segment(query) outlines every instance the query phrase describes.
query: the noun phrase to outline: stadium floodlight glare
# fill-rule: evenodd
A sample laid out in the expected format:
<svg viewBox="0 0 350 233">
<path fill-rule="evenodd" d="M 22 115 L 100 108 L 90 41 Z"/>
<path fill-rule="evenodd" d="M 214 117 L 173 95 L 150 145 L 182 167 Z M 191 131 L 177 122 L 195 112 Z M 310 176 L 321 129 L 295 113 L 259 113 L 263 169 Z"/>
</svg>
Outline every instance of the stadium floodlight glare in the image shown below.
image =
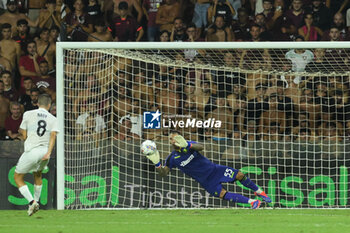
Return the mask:
<svg viewBox="0 0 350 233">
<path fill-rule="evenodd" d="M 201 140 L 205 145 L 205 156 L 217 163 L 232 166 L 247 174 L 270 195 L 273 201 L 270 207 L 285 208 L 349 208 L 349 175 L 350 159 L 347 121 L 350 117 L 350 103 L 348 99 L 350 79 L 350 42 L 192 42 L 85 42 L 57 42 L 57 113 L 60 129 L 57 140 L 57 209 L 166 208 L 231 208 L 232 204 L 209 196 L 197 183 L 175 170 L 164 180 L 157 176 L 154 167 L 140 152 L 140 145 L 146 138 L 155 141 L 164 163 L 171 150 L 167 137 L 170 128 L 176 128 L 187 140 Z M 230 191 L 245 194 L 244 186 L 228 184 Z M 220 127 L 210 127 L 218 122 Z M 236 207 L 248 207 L 243 204 Z"/>
</svg>

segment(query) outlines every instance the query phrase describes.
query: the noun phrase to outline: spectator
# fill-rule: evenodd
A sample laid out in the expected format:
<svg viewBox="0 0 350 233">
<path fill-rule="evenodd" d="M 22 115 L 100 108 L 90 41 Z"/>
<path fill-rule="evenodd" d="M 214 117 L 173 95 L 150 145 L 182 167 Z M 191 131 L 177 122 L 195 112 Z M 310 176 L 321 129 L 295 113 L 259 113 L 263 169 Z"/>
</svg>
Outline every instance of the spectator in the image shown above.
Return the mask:
<svg viewBox="0 0 350 233">
<path fill-rule="evenodd" d="M 238 20 L 233 22 L 232 26 L 232 30 L 234 34 L 234 37 L 236 40 L 243 41 L 241 40 L 245 41 L 249 40 L 250 36 L 249 33 L 250 25 L 252 24 L 250 20 L 246 9 L 244 8 L 239 8 L 238 11 Z"/>
<path fill-rule="evenodd" d="M 334 68 L 330 62 L 326 59 L 325 54 L 326 50 L 322 48 L 317 48 L 316 50 L 315 48 L 313 53 L 315 57 L 313 61 L 312 61 L 306 65 L 305 71 L 310 72 L 319 72 L 328 73 L 334 71 L 333 68 Z"/>
<path fill-rule="evenodd" d="M 66 33 L 67 31 L 68 38 L 74 41 L 87 41 L 88 37 L 89 34 L 93 32 L 93 24 L 91 20 L 89 15 L 84 10 L 84 4 L 83 0 L 74 0 L 74 11 L 67 14 L 65 18 L 65 23 L 67 24 L 67 28 Z"/>
<path fill-rule="evenodd" d="M 24 77 L 31 77 L 35 84 L 37 78 L 40 76 L 39 64 L 44 58 L 38 55 L 35 41 L 29 41 L 27 45 L 26 54 L 28 55 L 22 56 L 20 59 L 19 66 L 19 70 L 21 77 L 22 75 L 20 90 L 23 90 L 23 81 Z"/>
<path fill-rule="evenodd" d="M 101 7 L 98 1 L 99 0 L 90 0 L 88 1 L 87 12 L 90 16 L 92 22 L 96 22 L 96 20 L 103 20 L 102 16 Z"/>
<path fill-rule="evenodd" d="M 5 125 L 5 120 L 9 114 L 9 107 L 10 103 L 9 99 L 4 96 L 4 84 L 2 80 L 0 80 L 0 139 L 4 139 L 6 134 Z"/>
<path fill-rule="evenodd" d="M 21 13 L 18 12 L 18 1 L 16 0 L 7 0 L 7 9 L 5 13 L 0 16 L 0 24 L 8 23 L 11 24 L 12 28 L 12 35 L 15 36 L 17 35 L 16 24 L 18 25 L 18 21 L 21 20 L 26 20 L 28 23 L 30 27 L 37 27 L 38 25 L 38 20 L 35 21 L 37 22 L 34 22 L 28 18 L 25 14 Z"/>
<path fill-rule="evenodd" d="M 271 126 L 278 126 L 278 130 L 277 133 L 284 133 L 286 130 L 286 114 L 285 112 L 278 109 L 278 100 L 277 93 L 272 93 L 269 98 L 268 102 L 269 108 L 268 106 L 268 110 L 263 111 L 260 118 L 259 131 L 261 133 L 266 135 L 267 134 L 271 133 L 271 129 L 270 128 Z M 275 125 L 271 124 L 274 123 L 275 121 Z"/>
<path fill-rule="evenodd" d="M 7 117 L 5 121 L 5 125 L 6 135 L 12 140 L 20 140 L 20 133 L 18 132 L 20 124 L 21 124 L 22 120 L 21 106 L 20 103 L 16 102 L 11 102 L 10 105 L 10 116 Z"/>
<path fill-rule="evenodd" d="M 266 90 L 267 88 L 265 84 L 261 83 L 260 83 L 255 86 L 256 93 L 256 98 L 248 101 L 247 106 L 246 118 L 249 122 L 250 119 L 256 121 L 257 126 L 260 122 L 260 119 L 262 112 L 267 110 L 269 109 L 269 105 L 268 104 L 265 100 L 265 96 Z"/>
<path fill-rule="evenodd" d="M 156 41 L 158 33 L 159 33 L 159 27 L 156 23 L 156 21 L 157 13 L 161 3 L 164 1 L 162 0 L 147 0 L 143 1 L 143 9 L 146 14 L 145 14 L 147 21 L 147 40 L 150 42 Z"/>
<path fill-rule="evenodd" d="M 226 41 L 230 41 L 234 40 L 232 31 L 231 30 L 228 26 L 225 26 L 224 17 L 221 15 L 217 15 L 215 19 L 215 21 L 213 25 L 208 29 L 207 34 L 206 40 L 209 41 L 222 41 L 220 42 Z"/>
<path fill-rule="evenodd" d="M 236 13 L 229 1 L 230 0 L 214 0 L 212 5 L 208 8 L 208 21 L 211 25 L 211 23 L 215 23 L 217 15 L 218 16 L 222 16 L 224 20 L 225 26 L 230 26 L 232 23 L 232 16 L 236 14 Z"/>
<path fill-rule="evenodd" d="M 7 70 L 12 72 L 12 71 L 16 69 L 19 62 L 20 57 L 21 53 L 21 49 L 19 44 L 11 38 L 11 24 L 5 23 L 4 25 L 3 23 L 1 30 L 2 38 L 3 38 L 0 42 L 0 44 L 1 56 L 7 59 L 9 61 L 4 63 L 0 62 L 1 65 Z M 4 64 L 6 63 L 10 63 L 8 65 Z"/>
<path fill-rule="evenodd" d="M 31 102 L 24 106 L 24 110 L 25 112 L 28 111 L 36 109 L 38 109 L 38 97 L 40 93 L 39 89 L 35 88 L 33 88 L 32 90 L 31 88 L 30 94 Z"/>
<path fill-rule="evenodd" d="M 260 37 L 262 29 L 260 25 L 256 24 L 252 24 L 254 25 L 251 25 L 250 29 L 249 33 L 250 31 L 250 37 L 251 35 L 250 41 L 257 42 L 261 41 L 261 37 Z"/>
<path fill-rule="evenodd" d="M 13 80 L 12 75 L 10 71 L 3 71 L 1 74 L 1 80 L 3 81 L 4 87 L 4 91 L 3 95 L 11 101 L 18 101 L 19 96 L 18 92 L 15 89 L 13 85 L 12 78 Z"/>
<path fill-rule="evenodd" d="M 254 22 L 255 24 L 260 26 L 260 32 L 261 30 L 260 37 L 263 41 L 270 41 L 272 40 L 272 36 L 270 32 L 270 31 L 267 30 L 266 25 L 266 18 L 264 14 L 260 13 L 260 14 L 255 15 L 255 20 Z M 251 29 L 250 32 L 251 34 Z"/>
<path fill-rule="evenodd" d="M 12 67 L 9 60 L 8 59 L 4 57 L 0 54 L 0 70 L 1 72 L 6 71 L 11 71 L 12 69 Z M 0 48 L 0 53 L 1 51 L 1 46 Z"/>
<path fill-rule="evenodd" d="M 185 41 L 192 42 L 201 42 L 205 41 L 205 39 L 200 37 L 200 34 L 197 34 L 197 32 L 195 24 L 191 23 L 187 26 L 186 30 L 186 34 L 187 36 L 186 35 L 187 40 Z"/>
<path fill-rule="evenodd" d="M 137 70 L 135 69 L 133 73 L 134 73 L 134 75 L 132 85 L 132 97 L 137 100 L 139 101 L 143 111 L 147 111 L 154 103 L 154 95 L 153 90 L 151 86 L 147 85 L 147 78 L 144 70 Z"/>
<path fill-rule="evenodd" d="M 161 31 L 159 37 L 159 41 L 162 42 L 169 42 L 170 40 L 170 32 L 169 32 L 165 30 L 163 31 Z"/>
<path fill-rule="evenodd" d="M 61 21 L 71 12 L 70 8 L 64 3 L 64 0 L 56 0 L 56 12 L 59 13 Z"/>
<path fill-rule="evenodd" d="M 94 25 L 95 31 L 95 32 L 91 34 L 91 35 L 88 39 L 88 41 L 94 42 L 101 41 L 112 41 L 113 39 L 111 32 L 108 30 L 103 19 L 100 19 L 96 21 Z"/>
<path fill-rule="evenodd" d="M 25 106 L 31 103 L 31 89 L 35 88 L 34 87 L 34 84 L 32 79 L 29 77 L 25 77 L 23 81 L 24 92 L 22 92 L 22 94 L 19 98 L 19 102 L 25 109 Z"/>
<path fill-rule="evenodd" d="M 275 14 L 277 18 L 278 16 L 279 15 L 283 13 L 281 12 L 283 11 L 279 10 L 275 12 L 273 10 L 273 1 L 271 0 L 263 0 L 263 9 L 264 9 L 262 13 L 263 14 L 265 15 L 267 23 L 268 22 L 272 19 L 272 18 Z"/>
<path fill-rule="evenodd" d="M 139 137 L 137 138 L 142 138 L 143 119 L 143 115 L 141 114 L 141 110 L 140 101 L 138 100 L 134 100 L 132 104 L 132 111 L 131 113 L 124 116 L 119 120 L 120 125 L 121 124 L 125 123 L 125 120 L 130 120 L 132 124 L 130 131 L 130 133 L 136 134 Z"/>
<path fill-rule="evenodd" d="M 130 120 L 131 119 L 126 117 L 122 119 L 118 126 L 118 131 L 116 135 L 115 134 L 114 139 L 124 141 L 129 141 L 135 139 L 140 139 L 140 136 L 137 134 L 132 132 L 132 121 Z"/>
<path fill-rule="evenodd" d="M 180 4 L 175 0 L 165 0 L 163 5 L 160 6 L 156 17 L 156 24 L 160 25 L 160 29 L 161 31 L 166 30 L 170 32 L 172 29 L 175 18 L 180 16 Z"/>
<path fill-rule="evenodd" d="M 300 28 L 303 24 L 304 13 L 303 10 L 303 4 L 302 0 L 293 0 L 291 4 L 291 9 L 286 12 L 285 15 L 288 21 L 289 20 L 295 27 L 295 31 L 291 32 L 294 34 L 298 33 L 296 29 Z"/>
<path fill-rule="evenodd" d="M 314 130 L 313 130 L 309 121 L 309 113 L 304 111 L 300 111 L 298 115 L 297 121 L 298 125 L 293 127 L 292 133 L 295 137 L 299 137 L 299 140 L 301 140 L 301 130 L 305 129 L 309 129 L 311 131 L 307 134 L 309 138 L 307 139 L 312 139 L 309 137 L 315 137 L 316 135 Z"/>
<path fill-rule="evenodd" d="M 246 112 L 247 106 L 246 97 L 242 95 L 236 99 L 234 103 L 234 107 L 232 107 L 232 110 L 234 118 L 234 128 L 233 126 L 234 131 L 244 132 L 246 127 L 247 122 L 246 121 Z"/>
<path fill-rule="evenodd" d="M 323 31 L 319 28 L 313 25 L 313 16 L 311 13 L 308 13 L 304 14 L 304 23 L 306 24 L 298 29 L 298 34 L 303 37 L 305 41 L 315 41 L 319 40 L 322 36 L 323 35 Z"/>
<path fill-rule="evenodd" d="M 216 120 L 220 120 L 221 122 L 221 127 L 219 128 L 213 128 L 212 131 L 212 140 L 217 141 L 227 138 L 231 137 L 233 132 L 234 116 L 231 110 L 227 105 L 227 103 L 226 98 L 220 96 L 216 98 L 215 104 L 215 108 L 206 115 L 207 119 L 212 118 Z"/>
<path fill-rule="evenodd" d="M 130 96 L 131 96 L 130 91 L 127 87 L 126 85 L 121 85 L 121 84 L 116 87 L 115 88 L 117 94 L 115 98 L 114 105 L 114 113 L 115 113 L 118 120 L 122 117 L 126 115 L 132 111 L 132 108 Z"/>
<path fill-rule="evenodd" d="M 328 32 L 328 36 L 325 38 L 329 41 L 341 41 L 344 39 L 341 37 L 341 33 L 339 29 L 336 25 L 332 25 L 329 30 Z"/>
<path fill-rule="evenodd" d="M 285 8 L 284 1 L 282 0 L 277 0 L 279 1 L 275 1 L 275 9 L 273 17 L 272 17 L 268 22 L 266 18 L 267 23 L 267 27 L 271 32 L 271 38 L 275 41 L 289 41 L 292 39 L 293 35 L 296 31 L 296 27 L 293 24 L 293 23 L 289 18 L 285 16 Z"/>
<path fill-rule="evenodd" d="M 292 71 L 299 72 L 300 72 L 304 71 L 307 64 L 311 62 L 314 58 L 314 57 L 313 53 L 309 50 L 301 49 L 292 49 L 286 53 L 285 58 L 291 61 L 292 63 Z M 303 40 L 303 37 L 297 37 L 296 40 Z"/>
<path fill-rule="evenodd" d="M 192 21 L 195 25 L 196 29 L 196 34 L 199 38 L 202 33 L 202 28 L 206 28 L 208 23 L 207 17 L 208 9 L 210 5 L 210 0 L 197 0 L 195 1 L 195 5 L 194 12 Z"/>
<path fill-rule="evenodd" d="M 46 60 L 42 60 L 39 64 L 40 76 L 36 81 L 35 86 L 39 89 L 41 93 L 45 93 L 50 95 L 53 102 L 56 100 L 56 79 L 49 74 L 49 66 L 47 61 Z"/>
<path fill-rule="evenodd" d="M 178 17 L 176 18 L 175 18 L 173 27 L 171 32 L 170 41 L 183 41 L 187 40 L 187 35 L 185 31 L 186 27 L 185 29 L 185 25 L 184 27 L 183 19 Z"/>
<path fill-rule="evenodd" d="M 54 65 L 56 53 L 56 48 L 55 44 L 51 43 L 49 39 L 49 29 L 43 27 L 40 33 L 40 38 L 36 40 L 37 50 L 37 54 L 38 52 L 39 56 L 44 58 L 47 62 L 49 66 L 49 71 L 55 70 L 54 69 L 55 65 Z"/>
<path fill-rule="evenodd" d="M 284 135 L 280 134 L 281 128 L 280 124 L 277 122 L 271 122 L 269 126 L 267 127 L 263 127 L 267 130 L 264 132 L 263 139 L 265 141 L 272 141 L 270 142 L 277 141 L 281 141 L 283 140 L 283 136 Z"/>
<path fill-rule="evenodd" d="M 20 45 L 21 49 L 21 55 L 26 54 L 27 50 L 27 46 L 28 42 L 32 41 L 33 39 L 31 35 L 29 34 L 28 21 L 25 20 L 25 19 L 21 19 L 17 21 L 17 30 L 18 34 L 17 35 L 12 37 L 12 39 L 16 41 Z"/>
<path fill-rule="evenodd" d="M 312 13 L 314 21 L 313 24 L 317 27 L 324 31 L 328 29 L 331 23 L 329 19 L 332 17 L 331 13 L 328 7 L 324 5 L 322 1 L 320 0 L 312 0 L 312 3 L 309 9 L 305 10 L 308 12 Z"/>
<path fill-rule="evenodd" d="M 180 107 L 181 100 L 181 96 L 179 92 L 178 91 L 178 83 L 176 79 L 172 79 L 168 81 L 167 89 L 163 90 L 160 94 L 161 95 L 156 97 L 157 101 L 155 102 L 157 102 L 162 113 L 169 114 L 167 115 L 172 115 L 177 114 Z"/>
<path fill-rule="evenodd" d="M 60 12 L 58 11 L 56 11 L 56 0 L 46 0 L 45 7 L 47 8 L 41 10 L 39 16 L 38 21 L 39 28 L 50 28 L 54 26 L 60 27 L 61 25 L 61 21 Z"/>
<path fill-rule="evenodd" d="M 56 107 L 56 103 L 54 101 L 51 105 L 50 110 L 49 112 L 54 116 L 56 117 L 56 112 L 57 114 L 56 109 L 57 111 Z"/>
<path fill-rule="evenodd" d="M 82 135 L 88 134 L 92 134 L 96 133 L 98 135 L 94 135 L 97 136 L 104 137 L 106 125 L 104 120 L 103 117 L 98 114 L 98 106 L 97 102 L 93 99 L 88 99 L 86 107 L 86 111 L 80 115 L 78 117 L 76 121 L 77 133 L 77 139 L 81 139 Z"/>
<path fill-rule="evenodd" d="M 55 45 L 56 45 L 56 42 L 61 39 L 59 38 L 60 34 L 60 28 L 56 26 L 53 26 L 53 27 L 49 29 L 49 39 L 50 43 L 51 43 Z"/>
<path fill-rule="evenodd" d="M 133 17 L 136 18 L 138 23 L 141 23 L 143 12 L 142 8 L 138 0 L 127 0 L 126 2 L 128 3 L 127 14 L 128 15 Z M 120 9 L 118 8 L 119 4 L 124 0 L 115 0 L 111 1 L 105 1 L 104 8 L 106 9 L 110 9 L 114 4 L 114 14 L 118 16 L 119 15 L 120 17 Z M 137 16 L 134 15 L 133 12 L 137 12 Z"/>
<path fill-rule="evenodd" d="M 114 38 L 114 41 L 140 41 L 144 33 L 143 27 L 138 25 L 136 20 L 132 16 L 128 15 L 127 14 L 128 5 L 127 2 L 123 1 L 119 3 L 119 15 L 114 18 L 110 24 L 112 29 L 112 33 Z"/>
<path fill-rule="evenodd" d="M 260 138 L 260 134 L 258 134 L 256 125 L 256 121 L 252 120 L 251 120 L 247 122 L 247 129 L 244 131 L 242 131 L 242 142 L 243 140 L 242 146 L 248 147 L 248 142 L 253 142 L 260 141 L 261 137 Z"/>
</svg>

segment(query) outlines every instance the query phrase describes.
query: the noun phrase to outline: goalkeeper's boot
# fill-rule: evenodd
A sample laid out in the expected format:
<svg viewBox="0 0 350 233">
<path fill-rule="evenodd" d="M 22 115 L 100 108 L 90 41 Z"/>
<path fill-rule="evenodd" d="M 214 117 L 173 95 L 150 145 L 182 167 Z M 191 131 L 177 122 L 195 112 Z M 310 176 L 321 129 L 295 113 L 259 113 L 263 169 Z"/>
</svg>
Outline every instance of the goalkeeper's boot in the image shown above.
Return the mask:
<svg viewBox="0 0 350 233">
<path fill-rule="evenodd" d="M 260 194 L 259 194 L 255 192 L 254 191 L 255 196 L 261 197 L 266 203 L 271 203 L 272 201 L 263 190 Z"/>
<path fill-rule="evenodd" d="M 261 201 L 259 200 L 255 200 L 254 202 L 250 203 L 252 207 L 252 209 L 258 209 L 260 207 L 261 203 Z"/>
<path fill-rule="evenodd" d="M 28 216 L 31 216 L 39 210 L 39 204 L 35 201 L 33 201 L 29 206 L 27 213 L 28 213 Z"/>
</svg>

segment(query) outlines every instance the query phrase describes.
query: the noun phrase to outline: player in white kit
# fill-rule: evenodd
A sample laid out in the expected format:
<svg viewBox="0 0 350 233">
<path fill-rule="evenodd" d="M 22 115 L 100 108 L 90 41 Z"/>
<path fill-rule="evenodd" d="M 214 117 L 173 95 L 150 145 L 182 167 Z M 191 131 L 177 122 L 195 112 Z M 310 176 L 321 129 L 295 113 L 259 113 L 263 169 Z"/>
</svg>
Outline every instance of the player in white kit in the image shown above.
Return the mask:
<svg viewBox="0 0 350 233">
<path fill-rule="evenodd" d="M 39 96 L 38 101 L 39 109 L 25 112 L 20 127 L 21 138 L 25 140 L 24 147 L 24 152 L 21 156 L 17 164 L 15 171 L 14 178 L 20 192 L 29 202 L 28 215 L 30 216 L 39 210 L 39 203 L 38 205 L 42 187 L 42 171 L 49 161 L 55 142 L 57 133 L 59 132 L 57 118 L 47 111 L 51 108 L 51 96 L 44 94 Z M 34 197 L 33 197 L 24 181 L 24 175 L 33 171 L 34 179 Z"/>
</svg>

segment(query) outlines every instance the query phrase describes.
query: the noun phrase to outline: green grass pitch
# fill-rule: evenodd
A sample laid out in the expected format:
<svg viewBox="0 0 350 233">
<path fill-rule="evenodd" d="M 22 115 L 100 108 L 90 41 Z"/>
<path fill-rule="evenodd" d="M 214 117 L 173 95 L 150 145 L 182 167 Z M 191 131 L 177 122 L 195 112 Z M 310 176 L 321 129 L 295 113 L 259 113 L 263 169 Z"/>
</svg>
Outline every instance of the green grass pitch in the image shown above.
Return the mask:
<svg viewBox="0 0 350 233">
<path fill-rule="evenodd" d="M 313 209 L 294 210 L 290 209 L 260 209 L 256 210 L 246 209 L 203 209 L 199 210 L 87 210 L 66 210 L 62 211 L 54 210 L 42 210 L 30 217 L 26 216 L 26 211 L 0 211 L 0 233 L 28 233 L 32 232 L 39 233 L 49 233 L 53 232 L 58 233 L 86 233 L 115 232 L 126 233 L 130 232 L 135 233 L 158 233 L 162 232 L 171 233 L 182 233 L 187 232 L 194 233 L 198 232 L 203 233 L 227 232 L 246 233 L 257 233 L 261 232 L 272 233 L 321 233 L 325 232 L 334 233 L 341 233 L 350 232 L 350 210 L 335 210 Z"/>
</svg>

